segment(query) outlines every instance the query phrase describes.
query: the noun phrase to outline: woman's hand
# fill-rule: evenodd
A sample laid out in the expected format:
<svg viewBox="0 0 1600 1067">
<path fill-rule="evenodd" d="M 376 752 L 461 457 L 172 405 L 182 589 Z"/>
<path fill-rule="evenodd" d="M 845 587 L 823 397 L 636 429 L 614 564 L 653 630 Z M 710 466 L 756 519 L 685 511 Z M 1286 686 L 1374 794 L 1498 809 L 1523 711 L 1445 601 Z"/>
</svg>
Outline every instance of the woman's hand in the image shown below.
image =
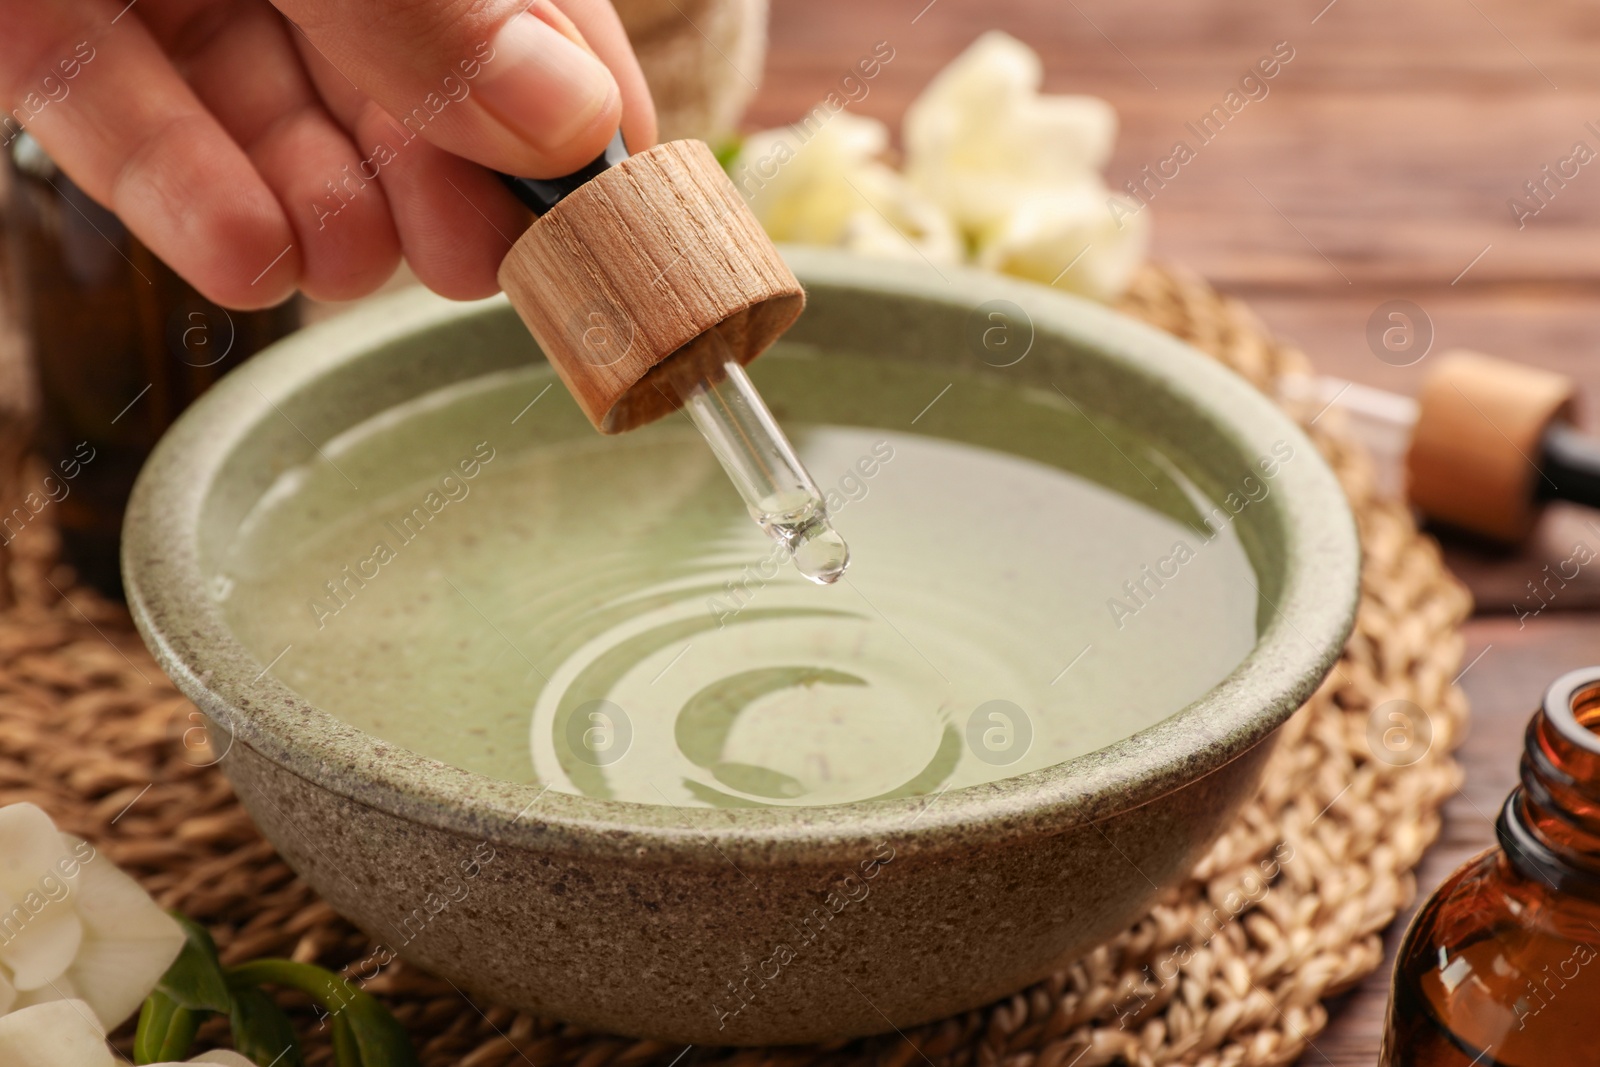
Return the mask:
<svg viewBox="0 0 1600 1067">
<path fill-rule="evenodd" d="M 390 276 L 402 254 L 425 285 L 450 298 L 476 298 L 497 292 L 496 268 L 528 216 L 486 167 L 534 178 L 573 172 L 600 153 L 621 122 L 630 149 L 655 143 L 654 109 L 636 60 L 609 0 L 394 0 L 0 0 L 0 91 L 10 113 L 0 116 L 0 144 L 27 130 L 86 193 L 118 215 L 135 235 L 211 300 L 234 309 L 273 306 L 299 288 L 316 299 L 341 300 L 368 294 Z"/>
</svg>

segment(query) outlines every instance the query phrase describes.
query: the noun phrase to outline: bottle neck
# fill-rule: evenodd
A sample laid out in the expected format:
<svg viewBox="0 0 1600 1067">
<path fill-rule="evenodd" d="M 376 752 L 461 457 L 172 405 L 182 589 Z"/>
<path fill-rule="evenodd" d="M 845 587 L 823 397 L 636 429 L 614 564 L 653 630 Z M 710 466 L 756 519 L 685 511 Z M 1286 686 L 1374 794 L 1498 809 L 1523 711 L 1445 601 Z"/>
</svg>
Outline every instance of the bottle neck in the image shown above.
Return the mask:
<svg viewBox="0 0 1600 1067">
<path fill-rule="evenodd" d="M 1553 684 L 1527 727 L 1521 767 L 1521 784 L 1508 798 L 1497 824 L 1497 835 L 1511 863 L 1523 874 L 1560 892 L 1600 900 L 1600 668 L 1588 668 L 1565 675 Z"/>
</svg>

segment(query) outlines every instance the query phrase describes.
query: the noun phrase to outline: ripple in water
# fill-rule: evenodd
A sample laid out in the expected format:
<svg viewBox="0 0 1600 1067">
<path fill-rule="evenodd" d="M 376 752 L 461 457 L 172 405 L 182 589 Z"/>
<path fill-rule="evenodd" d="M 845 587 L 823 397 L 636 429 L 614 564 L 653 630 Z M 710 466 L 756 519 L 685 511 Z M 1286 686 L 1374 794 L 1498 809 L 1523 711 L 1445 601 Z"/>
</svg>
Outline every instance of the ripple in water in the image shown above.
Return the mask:
<svg viewBox="0 0 1600 1067">
<path fill-rule="evenodd" d="M 753 525 L 701 439 L 676 419 L 618 438 L 593 437 L 562 395 L 545 397 L 531 426 L 509 421 L 544 382 L 530 371 L 432 396 L 328 445 L 327 454 L 364 489 L 357 493 L 325 462 L 287 473 L 248 518 L 217 586 L 236 631 L 265 664 L 289 645 L 273 673 L 313 702 L 361 729 L 435 759 L 491 776 L 622 801 L 723 806 L 828 804 L 936 792 L 1045 767 L 1121 739 L 1185 706 L 1225 676 L 1254 645 L 1257 606 L 1248 563 L 1231 525 L 1207 535 L 1197 516 L 1210 505 L 1163 460 L 1126 439 L 1116 446 L 1143 462 L 1116 473 L 1113 453 L 1051 397 L 971 383 L 945 397 L 949 432 L 962 433 L 962 394 L 1008 410 L 983 413 L 981 425 L 1038 426 L 1097 465 L 1095 481 L 1038 461 L 936 437 L 844 426 L 787 424 L 799 452 L 826 492 L 855 561 L 835 587 L 805 582 Z M 950 378 L 906 368 L 905 395 L 931 395 Z M 1174 576 L 1151 583 L 1143 571 L 1166 560 Z"/>
</svg>

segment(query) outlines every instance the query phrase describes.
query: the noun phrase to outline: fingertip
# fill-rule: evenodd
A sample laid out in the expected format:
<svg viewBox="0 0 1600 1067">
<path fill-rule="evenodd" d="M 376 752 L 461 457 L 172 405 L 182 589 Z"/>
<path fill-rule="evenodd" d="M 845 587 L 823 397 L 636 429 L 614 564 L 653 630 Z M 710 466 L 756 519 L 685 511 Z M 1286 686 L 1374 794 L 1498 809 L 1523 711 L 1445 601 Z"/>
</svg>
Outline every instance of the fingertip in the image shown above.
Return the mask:
<svg viewBox="0 0 1600 1067">
<path fill-rule="evenodd" d="M 153 253 L 215 304 L 247 311 L 273 306 L 293 295 L 302 266 L 291 228 L 276 199 L 239 150 L 203 115 L 168 124 L 125 161 L 110 185 L 105 203 Z"/>
<path fill-rule="evenodd" d="M 385 192 L 371 161 L 359 158 L 350 141 L 319 114 L 307 122 L 281 125 L 279 136 L 265 141 L 252 152 L 259 169 L 274 190 L 293 229 L 302 260 L 300 287 L 309 298 L 335 302 L 360 298 L 386 282 L 399 262 L 400 250 Z"/>
<path fill-rule="evenodd" d="M 545 173 L 524 175 L 530 177 L 551 177 L 567 175 L 582 169 L 601 156 L 623 123 L 624 117 L 621 93 L 613 80 L 611 95 L 586 126 L 563 145 L 543 151 L 541 163 Z"/>
<path fill-rule="evenodd" d="M 500 292 L 500 286 L 494 273 L 480 268 L 453 271 L 423 270 L 413 263 L 413 270 L 420 282 L 433 292 L 447 299 L 459 301 L 470 301 L 488 298 Z"/>
<path fill-rule="evenodd" d="M 522 211 L 502 190 L 491 190 L 492 195 L 511 201 L 509 205 L 492 206 L 487 209 L 488 219 L 470 210 L 455 210 L 447 203 L 436 213 L 426 217 L 414 214 L 408 231 L 406 258 L 417 278 L 432 291 L 449 299 L 470 300 L 485 298 L 499 293 L 498 268 L 510 246 L 506 238 L 520 235 L 520 229 L 507 229 L 508 217 L 513 227 L 523 224 Z"/>
<path fill-rule="evenodd" d="M 496 272 L 507 251 L 528 225 L 528 213 L 487 170 L 419 140 L 381 176 L 404 256 L 419 280 L 431 290 L 450 299 L 469 300 L 491 296 L 499 290 Z"/>
<path fill-rule="evenodd" d="M 622 124 L 625 145 L 630 153 L 641 152 L 658 143 L 659 135 L 656 115 L 653 102 L 646 93 L 642 99 L 642 107 L 639 101 L 629 100 L 630 106 L 624 109 Z"/>
<path fill-rule="evenodd" d="M 244 194 L 221 201 L 195 203 L 180 236 L 156 233 L 142 239 L 174 270 L 213 303 L 237 310 L 256 310 L 278 305 L 295 293 L 303 266 L 301 254 L 276 202 L 263 188 L 258 196 Z M 118 212 L 125 218 L 137 219 L 141 216 L 119 207 Z"/>
<path fill-rule="evenodd" d="M 277 306 L 293 296 L 298 288 L 295 275 L 297 264 L 281 262 L 267 267 L 260 278 L 244 281 L 226 272 L 208 273 L 202 268 L 174 269 L 207 300 L 221 307 L 241 311 L 255 311 Z"/>
<path fill-rule="evenodd" d="M 622 120 L 622 92 L 614 75 L 596 55 L 547 22 L 526 11 L 513 16 L 494 36 L 492 59 L 486 59 L 472 98 L 484 121 L 478 131 L 483 141 L 459 153 L 483 164 L 526 177 L 551 178 L 579 170 L 601 154 Z"/>
<path fill-rule="evenodd" d="M 386 225 L 381 228 L 377 226 L 351 227 L 359 239 L 366 242 L 359 256 L 347 259 L 341 269 L 308 270 L 300 285 L 300 290 L 310 299 L 326 302 L 340 302 L 358 299 L 377 290 L 392 276 L 400 261 L 399 247 L 391 232 L 386 235 L 383 230 L 390 228 Z"/>
<path fill-rule="evenodd" d="M 238 310 L 257 310 L 278 305 L 295 294 L 303 267 L 302 256 L 283 217 L 274 202 L 271 214 L 248 205 L 237 211 L 227 207 L 196 210 L 194 237 L 188 242 L 192 253 L 162 258 L 212 303 Z"/>
</svg>

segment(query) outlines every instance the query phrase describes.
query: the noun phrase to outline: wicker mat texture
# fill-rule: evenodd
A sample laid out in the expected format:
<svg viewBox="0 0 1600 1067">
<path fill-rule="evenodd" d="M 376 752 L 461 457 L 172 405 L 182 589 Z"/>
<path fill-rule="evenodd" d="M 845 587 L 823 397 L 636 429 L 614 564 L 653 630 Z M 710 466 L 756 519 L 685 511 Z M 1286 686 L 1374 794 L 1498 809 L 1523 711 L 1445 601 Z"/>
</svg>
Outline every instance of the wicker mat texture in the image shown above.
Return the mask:
<svg viewBox="0 0 1600 1067">
<path fill-rule="evenodd" d="M 393 1007 L 429 1067 L 559 1067 L 844 1064 L 1039 1067 L 1284 1065 L 1297 1060 L 1327 1023 L 1323 1000 L 1352 986 L 1382 962 L 1381 932 L 1414 895 L 1413 868 L 1440 828 L 1439 807 L 1458 785 L 1460 770 L 1450 755 L 1465 727 L 1467 705 L 1455 686 L 1469 599 L 1402 505 L 1377 498 L 1365 453 L 1341 431 L 1337 412 L 1294 411 L 1340 477 L 1355 510 L 1366 555 L 1357 629 L 1328 681 L 1284 729 L 1260 795 L 1184 882 L 1131 929 L 1049 979 L 993 1005 L 896 1035 L 819 1047 L 743 1050 L 692 1048 L 608 1036 L 466 1000 L 451 985 L 397 962 L 366 986 Z M 0 803 L 32 800 L 140 880 L 160 902 L 210 925 L 228 963 L 277 954 L 338 968 L 368 953 L 369 940 L 332 912 L 259 835 L 202 743 L 197 714 L 151 661 L 122 608 L 74 585 L 71 572 L 54 564 L 54 533 L 41 521 L 13 542 L 9 571 L 16 604 L 0 614 Z M 1125 310 L 1187 340 L 1271 393 L 1281 375 L 1308 372 L 1303 355 L 1269 336 L 1248 310 L 1192 277 L 1148 266 L 1122 304 Z M 1391 726 L 1379 709 L 1396 699 L 1424 709 L 1432 742 L 1411 741 L 1410 755 L 1377 759 L 1374 738 Z M 315 1031 L 308 1010 L 296 1009 L 311 1064 L 330 1063 L 329 1035 Z M 1263 864 L 1278 869 L 1269 887 L 1259 882 Z M 215 1025 L 201 1037 L 226 1040 Z"/>
</svg>

